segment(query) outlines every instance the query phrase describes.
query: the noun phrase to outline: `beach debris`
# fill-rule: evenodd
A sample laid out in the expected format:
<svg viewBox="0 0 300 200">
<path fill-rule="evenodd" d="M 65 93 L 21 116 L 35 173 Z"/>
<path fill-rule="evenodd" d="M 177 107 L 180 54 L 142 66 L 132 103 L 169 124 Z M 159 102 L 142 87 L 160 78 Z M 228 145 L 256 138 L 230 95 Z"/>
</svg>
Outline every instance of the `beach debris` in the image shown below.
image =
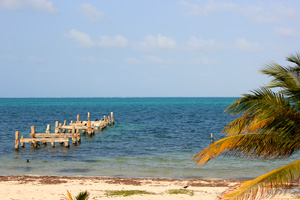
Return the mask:
<svg viewBox="0 0 300 200">
<path fill-rule="evenodd" d="M 77 120 L 73 122 L 72 120 L 67 126 L 67 122 L 65 119 L 63 124 L 56 121 L 55 124 L 55 128 L 54 133 L 50 133 L 51 131 L 51 125 L 47 123 L 47 127 L 45 133 L 36 133 L 35 126 L 31 126 L 30 138 L 24 138 L 24 136 L 19 137 L 19 131 L 15 131 L 15 150 L 19 150 L 19 146 L 24 147 L 25 143 L 29 143 L 33 146 L 36 147 L 40 146 L 39 142 L 45 145 L 50 142 L 52 147 L 55 147 L 55 143 L 65 144 L 65 147 L 69 147 L 69 138 L 71 138 L 73 144 L 79 144 L 81 141 L 81 132 L 83 135 L 87 133 L 90 137 L 94 135 L 95 131 L 101 131 L 105 129 L 109 124 L 109 126 L 114 125 L 113 111 L 109 117 L 104 116 L 100 121 L 90 121 L 90 112 L 88 112 L 87 121 L 80 121 L 79 119 L 80 117 L 78 113 Z"/>
<path fill-rule="evenodd" d="M 28 159 L 26 159 L 26 162 L 29 163 L 31 161 Z"/>
</svg>

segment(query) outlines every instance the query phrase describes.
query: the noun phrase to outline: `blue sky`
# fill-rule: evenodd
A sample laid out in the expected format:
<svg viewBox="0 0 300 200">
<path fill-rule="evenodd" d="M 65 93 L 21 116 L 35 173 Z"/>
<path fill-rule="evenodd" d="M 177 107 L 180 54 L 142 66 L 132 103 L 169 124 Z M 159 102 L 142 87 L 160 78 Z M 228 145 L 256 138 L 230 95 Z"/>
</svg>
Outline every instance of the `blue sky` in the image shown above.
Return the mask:
<svg viewBox="0 0 300 200">
<path fill-rule="evenodd" d="M 284 59 L 292 53 L 300 52 L 300 0 L 249 1 L 185 0 L 181 1 L 167 0 L 116 0 L 112 1 L 96 0 L 0 0 L 0 68 L 0 97 L 226 97 L 239 96 L 268 82 L 268 78 L 260 74 L 258 70 L 273 61 L 283 65 L 289 65 Z"/>
</svg>

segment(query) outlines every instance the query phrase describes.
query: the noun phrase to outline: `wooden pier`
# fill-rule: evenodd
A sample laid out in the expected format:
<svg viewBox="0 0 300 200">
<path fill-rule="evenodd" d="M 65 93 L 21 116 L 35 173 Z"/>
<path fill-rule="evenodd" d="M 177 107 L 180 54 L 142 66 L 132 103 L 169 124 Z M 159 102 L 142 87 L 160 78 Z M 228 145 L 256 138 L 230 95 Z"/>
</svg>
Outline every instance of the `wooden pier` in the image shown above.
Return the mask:
<svg viewBox="0 0 300 200">
<path fill-rule="evenodd" d="M 104 129 L 108 126 L 114 125 L 113 111 L 109 117 L 104 116 L 99 122 L 98 120 L 94 121 L 90 121 L 90 114 L 88 111 L 87 120 L 85 121 L 79 121 L 80 116 L 77 114 L 77 121 L 71 121 L 68 126 L 65 119 L 63 124 L 56 121 L 55 124 L 55 129 L 54 133 L 50 133 L 51 129 L 51 125 L 48 123 L 45 133 L 36 133 L 34 126 L 31 126 L 30 138 L 24 138 L 24 136 L 19 137 L 19 131 L 15 131 L 15 149 L 18 150 L 19 146 L 24 147 L 25 143 L 29 143 L 33 146 L 36 147 L 41 143 L 45 144 L 50 143 L 53 148 L 57 142 L 58 143 L 63 144 L 67 147 L 69 147 L 69 140 L 71 137 L 73 145 L 81 142 L 81 133 L 86 135 L 86 133 L 90 136 L 94 135 L 95 131 L 100 131 Z"/>
</svg>

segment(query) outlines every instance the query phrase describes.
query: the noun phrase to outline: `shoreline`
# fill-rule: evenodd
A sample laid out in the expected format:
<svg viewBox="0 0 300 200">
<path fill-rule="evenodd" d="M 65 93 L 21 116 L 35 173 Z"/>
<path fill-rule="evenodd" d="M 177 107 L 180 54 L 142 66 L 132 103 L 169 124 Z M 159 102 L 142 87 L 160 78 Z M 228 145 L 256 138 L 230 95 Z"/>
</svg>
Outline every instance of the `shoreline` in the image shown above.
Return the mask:
<svg viewBox="0 0 300 200">
<path fill-rule="evenodd" d="M 14 176 L 0 176 L 0 195 L 2 199 L 15 200 L 20 199 L 24 200 L 28 199 L 33 200 L 44 199 L 63 199 L 63 195 L 67 195 L 67 189 L 74 197 L 81 192 L 88 191 L 90 194 L 90 199 L 99 199 L 103 200 L 110 199 L 139 199 L 143 200 L 158 199 L 164 200 L 169 199 L 200 199 L 207 200 L 216 199 L 230 187 L 235 186 L 246 180 L 234 179 L 185 179 L 163 178 L 132 178 L 110 177 L 94 177 L 64 176 L 50 176 L 28 175 L 18 175 Z M 129 196 L 124 196 L 120 195 L 114 196 L 107 195 L 108 191 L 115 191 L 117 190 L 127 191 L 136 190 L 142 190 L 147 192 L 150 194 L 137 194 Z M 189 192 L 185 194 L 170 194 L 169 190 L 182 190 Z M 285 199 L 293 199 L 293 193 L 288 193 L 284 195 L 280 195 L 280 198 Z"/>
</svg>

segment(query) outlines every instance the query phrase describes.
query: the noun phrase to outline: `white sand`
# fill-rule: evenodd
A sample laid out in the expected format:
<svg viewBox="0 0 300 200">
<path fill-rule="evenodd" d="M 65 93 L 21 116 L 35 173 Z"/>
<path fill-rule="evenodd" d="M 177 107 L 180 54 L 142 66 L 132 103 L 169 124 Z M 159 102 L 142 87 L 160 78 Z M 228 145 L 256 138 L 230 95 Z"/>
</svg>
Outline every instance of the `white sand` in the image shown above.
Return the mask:
<svg viewBox="0 0 300 200">
<path fill-rule="evenodd" d="M 64 199 L 63 195 L 67 194 L 68 189 L 74 198 L 79 192 L 86 191 L 90 192 L 90 200 L 99 199 L 103 200 L 110 199 L 120 199 L 125 200 L 129 199 L 148 200 L 174 200 L 178 199 L 189 200 L 195 199 L 200 200 L 211 200 L 215 199 L 230 186 L 236 185 L 240 181 L 226 180 L 215 180 L 211 181 L 207 180 L 189 180 L 167 179 L 143 179 L 121 178 L 85 177 L 56 177 L 34 176 L 11 176 L 7 177 L 1 177 L 0 182 L 0 193 L 1 199 L 6 200 L 55 200 Z M 107 196 L 106 192 L 110 190 L 143 190 L 155 194 L 149 194 L 126 196 Z M 169 194 L 169 189 L 183 189 L 184 186 L 188 186 L 187 190 L 193 191 L 194 195 L 184 194 Z M 278 196 L 276 199 L 292 199 L 293 195 L 291 194 Z"/>
</svg>

